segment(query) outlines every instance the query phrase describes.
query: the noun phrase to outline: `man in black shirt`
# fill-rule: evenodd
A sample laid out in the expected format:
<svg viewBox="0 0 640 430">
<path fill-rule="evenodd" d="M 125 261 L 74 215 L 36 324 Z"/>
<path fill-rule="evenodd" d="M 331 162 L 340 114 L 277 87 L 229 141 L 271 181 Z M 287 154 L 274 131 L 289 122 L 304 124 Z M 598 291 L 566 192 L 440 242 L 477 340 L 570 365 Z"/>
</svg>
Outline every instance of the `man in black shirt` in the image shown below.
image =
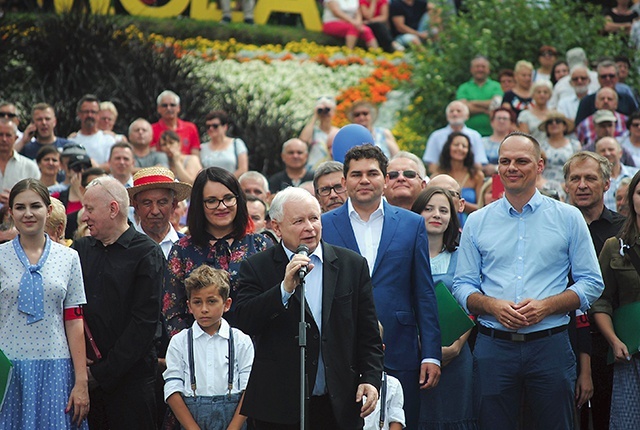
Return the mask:
<svg viewBox="0 0 640 430">
<path fill-rule="evenodd" d="M 154 429 L 156 425 L 154 389 L 157 361 L 153 342 L 158 324 L 166 261 L 160 247 L 147 236 L 138 232 L 127 223 L 129 196 L 123 185 L 113 178 L 103 177 L 91 181 L 84 196 L 84 213 L 81 220 L 87 223 L 91 236 L 80 239 L 73 244 L 81 259 L 87 302 L 84 312 L 85 319 L 102 357 L 88 366 L 90 386 L 91 408 L 89 416 L 89 424 L 92 429 Z"/>
</svg>

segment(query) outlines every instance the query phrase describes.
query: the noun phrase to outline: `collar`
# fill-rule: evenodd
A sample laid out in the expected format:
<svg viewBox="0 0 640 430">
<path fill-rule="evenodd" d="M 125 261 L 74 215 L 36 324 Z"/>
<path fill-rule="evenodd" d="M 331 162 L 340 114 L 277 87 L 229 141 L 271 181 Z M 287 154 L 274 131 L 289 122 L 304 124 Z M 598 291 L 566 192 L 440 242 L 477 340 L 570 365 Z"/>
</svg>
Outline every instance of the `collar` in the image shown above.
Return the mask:
<svg viewBox="0 0 640 430">
<path fill-rule="evenodd" d="M 604 220 L 610 223 L 610 224 L 613 223 L 613 212 L 605 206 L 603 204 L 603 210 L 598 220 Z"/>
<path fill-rule="evenodd" d="M 165 236 L 160 243 L 160 244 L 168 242 L 175 243 L 179 240 L 179 237 L 176 231 L 171 223 L 168 224 L 170 228 L 168 232 Z M 141 222 L 138 222 L 134 224 L 134 228 L 139 232 L 146 235 L 146 233 L 143 229 L 140 223 Z"/>
<path fill-rule="evenodd" d="M 385 213 L 384 206 L 385 197 L 382 196 L 378 207 L 371 215 L 369 220 L 377 218 L 378 216 L 383 217 Z M 355 209 L 350 198 L 347 198 L 347 210 L 349 217 L 357 217 L 357 219 L 361 219 L 360 216 Z"/>
<path fill-rule="evenodd" d="M 535 192 L 531 198 L 523 207 L 523 214 L 527 206 L 531 212 L 535 212 L 542 204 L 544 201 L 544 196 L 536 188 Z M 521 213 L 517 212 L 513 207 L 506 197 L 499 200 L 503 210 L 507 211 L 511 215 L 520 215 Z"/>
<path fill-rule="evenodd" d="M 130 225 L 128 227 L 113 244 L 106 246 L 112 246 L 118 244 L 125 249 L 129 248 L 134 237 L 137 233 L 136 229 Z M 90 235 L 89 239 L 91 246 L 97 246 L 99 242 L 99 244 L 104 247 L 105 245 L 100 241 L 91 236 Z"/>
<path fill-rule="evenodd" d="M 324 262 L 323 256 L 322 243 L 321 241 L 318 247 L 313 251 L 309 257 L 311 257 L 311 255 L 315 255 L 321 262 Z M 283 242 L 281 242 L 282 246 L 282 247 L 286 255 L 288 260 L 291 260 L 294 254 L 294 252 L 290 250 L 285 246 Z"/>
<path fill-rule="evenodd" d="M 226 320 L 223 317 L 221 320 L 221 324 L 218 331 L 212 336 L 218 335 L 224 339 L 229 339 L 230 326 Z M 198 338 L 202 336 L 213 337 L 208 334 L 202 330 L 202 329 L 195 320 L 192 326 L 194 338 Z"/>
</svg>

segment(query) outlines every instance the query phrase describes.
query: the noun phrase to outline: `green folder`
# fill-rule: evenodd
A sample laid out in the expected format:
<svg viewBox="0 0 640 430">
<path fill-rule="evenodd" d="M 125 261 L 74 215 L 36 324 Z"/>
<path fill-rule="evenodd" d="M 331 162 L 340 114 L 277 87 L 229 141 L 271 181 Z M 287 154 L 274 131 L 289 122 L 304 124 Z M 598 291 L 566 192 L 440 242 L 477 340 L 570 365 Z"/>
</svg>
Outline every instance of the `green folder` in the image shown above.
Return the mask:
<svg viewBox="0 0 640 430">
<path fill-rule="evenodd" d="M 9 386 L 13 369 L 13 365 L 3 352 L 4 351 L 0 350 L 0 411 L 1 411 Z"/>
<path fill-rule="evenodd" d="M 628 348 L 629 354 L 634 355 L 640 351 L 640 302 L 635 302 L 620 307 L 614 311 L 612 319 L 615 333 L 618 337 Z M 613 351 L 609 348 L 608 359 L 609 364 L 614 362 Z"/>
<path fill-rule="evenodd" d="M 457 301 L 443 282 L 439 281 L 435 286 L 435 291 L 437 303 L 442 346 L 449 346 L 475 325 L 473 321 L 467 314 Z"/>
</svg>

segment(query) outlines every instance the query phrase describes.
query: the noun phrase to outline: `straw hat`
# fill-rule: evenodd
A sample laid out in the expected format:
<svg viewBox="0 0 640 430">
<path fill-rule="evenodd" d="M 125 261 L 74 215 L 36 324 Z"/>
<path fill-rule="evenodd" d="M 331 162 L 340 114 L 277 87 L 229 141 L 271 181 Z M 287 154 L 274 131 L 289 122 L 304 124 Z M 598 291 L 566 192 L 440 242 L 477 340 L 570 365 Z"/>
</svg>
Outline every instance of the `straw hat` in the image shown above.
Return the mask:
<svg viewBox="0 0 640 430">
<path fill-rule="evenodd" d="M 556 111 L 552 111 L 547 114 L 545 119 L 539 124 L 538 129 L 541 131 L 546 131 L 547 123 L 553 119 L 559 119 L 563 121 L 567 127 L 566 134 L 568 134 L 572 132 L 574 128 L 574 122 L 566 117 L 565 115 L 560 112 Z"/>
<path fill-rule="evenodd" d="M 177 200 L 181 201 L 189 197 L 191 193 L 191 184 L 176 181 L 172 171 L 164 167 L 155 166 L 141 169 L 133 176 L 133 187 L 127 188 L 131 203 L 136 194 L 142 191 L 161 188 L 168 189 L 175 191 Z"/>
</svg>

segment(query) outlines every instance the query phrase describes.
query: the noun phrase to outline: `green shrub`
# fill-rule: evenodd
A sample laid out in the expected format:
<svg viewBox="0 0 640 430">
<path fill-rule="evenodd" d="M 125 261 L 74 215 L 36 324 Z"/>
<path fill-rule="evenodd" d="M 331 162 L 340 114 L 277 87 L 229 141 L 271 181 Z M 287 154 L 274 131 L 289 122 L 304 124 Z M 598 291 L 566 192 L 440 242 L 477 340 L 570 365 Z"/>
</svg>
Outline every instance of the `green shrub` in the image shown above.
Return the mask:
<svg viewBox="0 0 640 430">
<path fill-rule="evenodd" d="M 547 8 L 532 7 L 533 1 L 513 0 L 479 0 L 466 2 L 467 12 L 459 16 L 453 16 L 447 19 L 437 41 L 431 44 L 423 51 L 415 53 L 415 67 L 412 79 L 407 89 L 414 93 L 413 105 L 403 113 L 404 121 L 420 138 L 402 141 L 404 148 L 421 156 L 428 136 L 431 132 L 446 125 L 445 106 L 455 98 L 456 89 L 462 83 L 470 79 L 469 63 L 477 54 L 485 55 L 491 60 L 493 79 L 501 69 L 512 68 L 518 60 L 525 59 L 536 64 L 540 45 L 554 45 L 560 53 L 577 46 L 583 47 L 592 61 L 604 56 L 614 56 L 622 53 L 631 54 L 619 36 L 602 36 L 600 31 L 604 26 L 604 20 L 596 6 L 569 0 L 552 0 Z"/>
</svg>

